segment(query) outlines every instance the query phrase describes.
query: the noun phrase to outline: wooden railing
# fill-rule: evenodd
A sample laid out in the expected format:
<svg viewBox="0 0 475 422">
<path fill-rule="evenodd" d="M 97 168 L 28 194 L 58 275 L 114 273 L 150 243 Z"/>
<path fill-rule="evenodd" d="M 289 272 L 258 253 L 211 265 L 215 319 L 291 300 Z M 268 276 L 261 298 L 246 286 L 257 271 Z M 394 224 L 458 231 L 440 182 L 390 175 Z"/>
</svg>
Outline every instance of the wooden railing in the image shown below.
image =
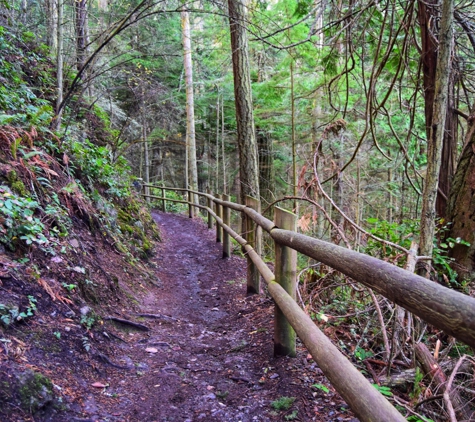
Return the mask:
<svg viewBox="0 0 475 422">
<path fill-rule="evenodd" d="M 445 287 L 381 260 L 295 232 L 296 215 L 279 208 L 275 208 L 275 222 L 270 221 L 259 213 L 258 203 L 254 198 L 246 197 L 246 205 L 229 202 L 229 196 L 215 197 L 210 194 L 188 190 L 146 185 L 163 191 L 161 196 L 147 194 L 143 196 L 161 200 L 165 211 L 165 201 L 177 202 L 188 204 L 190 217 L 193 206 L 205 210 L 208 217 L 208 227 L 212 229 L 212 218 L 216 220 L 216 239 L 223 242 L 223 257 L 229 256 L 231 236 L 242 246 L 248 260 L 247 293 L 256 293 L 260 292 L 259 279 L 261 274 L 276 305 L 274 341 L 276 354 L 295 355 L 295 332 L 305 345 L 315 361 L 335 388 L 361 420 L 378 422 L 405 421 L 404 417 L 369 382 L 333 344 L 298 305 L 294 299 L 296 288 L 295 264 L 297 251 L 335 269 L 379 293 L 429 323 L 475 348 L 475 299 Z M 272 273 L 260 256 L 259 236 L 250 235 L 258 232 L 262 227 L 274 241 L 276 253 L 276 274 Z M 165 197 L 165 190 L 182 191 L 190 197 L 196 195 L 205 198 L 207 205 L 193 204 L 187 200 L 173 200 Z M 245 238 L 235 232 L 229 225 L 229 209 L 241 212 L 244 218 Z"/>
</svg>

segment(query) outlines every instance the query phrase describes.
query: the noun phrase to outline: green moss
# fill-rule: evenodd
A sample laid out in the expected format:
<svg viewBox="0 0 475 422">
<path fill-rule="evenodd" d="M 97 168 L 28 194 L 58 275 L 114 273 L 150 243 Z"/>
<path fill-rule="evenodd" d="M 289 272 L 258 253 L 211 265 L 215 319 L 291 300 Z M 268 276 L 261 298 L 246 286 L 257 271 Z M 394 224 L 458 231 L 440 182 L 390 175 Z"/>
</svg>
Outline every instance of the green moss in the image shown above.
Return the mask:
<svg viewBox="0 0 475 422">
<path fill-rule="evenodd" d="M 37 372 L 27 372 L 21 376 L 20 380 L 21 384 L 18 391 L 22 408 L 32 413 L 34 413 L 53 400 L 53 385 L 50 379 Z"/>
<path fill-rule="evenodd" d="M 11 189 L 16 193 L 21 196 L 27 196 L 27 190 L 23 182 L 19 179 L 17 174 L 16 171 L 12 170 L 8 172 L 7 177 L 8 182 Z"/>
</svg>

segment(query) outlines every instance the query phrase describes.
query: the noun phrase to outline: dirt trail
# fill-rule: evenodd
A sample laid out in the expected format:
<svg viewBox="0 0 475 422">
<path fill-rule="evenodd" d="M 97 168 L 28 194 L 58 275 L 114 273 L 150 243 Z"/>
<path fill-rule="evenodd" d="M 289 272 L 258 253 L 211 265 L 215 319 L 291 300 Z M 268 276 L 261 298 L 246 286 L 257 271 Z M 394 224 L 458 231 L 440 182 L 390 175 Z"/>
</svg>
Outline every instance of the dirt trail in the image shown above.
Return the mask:
<svg viewBox="0 0 475 422">
<path fill-rule="evenodd" d="M 193 220 L 181 215 L 154 213 L 154 217 L 160 227 L 163 240 L 155 257 L 159 285 L 145 294 L 140 313 L 161 317 L 129 317 L 150 327 L 150 331 L 143 332 L 124 327 L 126 342 L 119 342 L 112 363 L 128 368 L 123 370 L 110 364 L 101 365 L 95 379 L 109 386 L 103 390 L 90 388 L 75 417 L 67 420 L 86 421 L 243 421 L 356 421 L 346 405 L 334 391 L 303 347 L 299 347 L 298 358 L 273 358 L 272 329 L 272 301 L 265 295 L 245 297 L 245 260 L 236 256 L 226 259 L 221 258 L 221 246 L 215 242 L 214 234 L 200 220 Z M 275 411 L 270 403 L 283 397 L 295 397 L 295 402 L 286 410 Z M 317 383 L 328 388 L 328 393 L 324 389 L 311 386 Z"/>
</svg>

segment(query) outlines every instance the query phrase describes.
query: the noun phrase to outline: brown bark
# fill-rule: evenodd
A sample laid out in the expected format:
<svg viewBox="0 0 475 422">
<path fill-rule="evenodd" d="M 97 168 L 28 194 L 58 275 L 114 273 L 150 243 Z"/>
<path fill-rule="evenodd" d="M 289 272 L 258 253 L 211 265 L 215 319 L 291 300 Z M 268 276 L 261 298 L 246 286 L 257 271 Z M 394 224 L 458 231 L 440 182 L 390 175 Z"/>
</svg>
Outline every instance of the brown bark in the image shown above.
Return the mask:
<svg viewBox="0 0 475 422">
<path fill-rule="evenodd" d="M 198 190 L 198 179 L 196 147 L 195 132 L 194 101 L 193 78 L 191 47 L 191 31 L 189 18 L 189 14 L 186 10 L 182 10 L 181 15 L 182 31 L 182 35 L 184 54 L 184 63 L 186 87 L 186 107 L 187 121 L 186 142 L 188 165 L 190 173 L 188 182 L 191 190 Z M 198 204 L 198 197 L 192 193 L 192 203 Z M 192 216 L 196 216 L 198 209 L 192 207 Z"/>
<path fill-rule="evenodd" d="M 461 267 L 463 275 L 467 275 L 471 273 L 475 270 L 475 107 L 468 120 L 467 134 L 465 139 L 465 143 L 458 163 L 451 190 L 448 214 L 448 218 L 452 223 L 449 236 L 455 239 L 460 238 L 470 243 L 470 247 L 462 244 L 455 244 L 455 246 L 451 251 L 451 255 Z"/>
<path fill-rule="evenodd" d="M 45 0 L 45 10 L 47 25 L 46 43 L 50 48 L 53 53 L 56 54 L 57 46 L 57 25 L 58 21 L 57 0 Z"/>
<path fill-rule="evenodd" d="M 426 133 L 427 138 L 431 143 L 431 130 L 433 123 L 433 112 L 435 96 L 436 73 L 439 43 L 436 37 L 438 32 L 436 25 L 438 14 L 437 12 L 438 4 L 437 0 L 430 0 L 426 1 L 419 1 L 418 6 L 418 17 L 421 36 L 421 53 L 423 80 L 423 90 L 425 105 L 425 111 Z M 450 190 L 451 180 L 454 174 L 455 168 L 456 140 L 457 119 L 453 110 L 455 109 L 454 98 L 454 80 L 450 77 L 447 87 L 449 93 L 449 106 L 446 113 L 446 120 L 442 151 L 442 165 L 440 169 L 438 189 L 436 200 L 436 215 L 440 217 L 446 217 L 447 200 Z"/>
<path fill-rule="evenodd" d="M 257 135 L 259 167 L 259 186 L 261 194 L 262 207 L 265 208 L 274 201 L 275 182 L 274 178 L 275 178 L 273 161 L 274 157 L 272 140 L 267 132 L 257 129 Z"/>
<path fill-rule="evenodd" d="M 77 70 L 80 71 L 84 66 L 86 61 L 88 40 L 88 32 L 87 9 L 87 0 L 74 0 L 75 14 L 76 40 L 76 56 Z"/>
<path fill-rule="evenodd" d="M 240 167 L 240 186 L 241 202 L 247 194 L 259 199 L 259 179 L 257 146 L 255 134 L 249 60 L 247 33 L 245 27 L 245 18 L 246 14 L 244 4 L 242 0 L 228 0 L 233 69 L 236 113 L 237 132 Z"/>
<path fill-rule="evenodd" d="M 442 7 L 441 28 L 439 34 L 439 50 L 436 70 L 432 117 L 428 140 L 427 163 L 427 168 L 423 194 L 423 199 L 421 216 L 420 243 L 421 255 L 432 256 L 436 211 L 435 207 L 441 163 L 442 150 L 448 105 L 448 83 L 450 79 L 451 67 L 451 59 L 453 47 L 453 30 L 454 8 L 453 0 L 443 0 Z M 421 275 L 428 276 L 429 272 L 428 268 L 424 266 L 421 270 Z"/>
</svg>

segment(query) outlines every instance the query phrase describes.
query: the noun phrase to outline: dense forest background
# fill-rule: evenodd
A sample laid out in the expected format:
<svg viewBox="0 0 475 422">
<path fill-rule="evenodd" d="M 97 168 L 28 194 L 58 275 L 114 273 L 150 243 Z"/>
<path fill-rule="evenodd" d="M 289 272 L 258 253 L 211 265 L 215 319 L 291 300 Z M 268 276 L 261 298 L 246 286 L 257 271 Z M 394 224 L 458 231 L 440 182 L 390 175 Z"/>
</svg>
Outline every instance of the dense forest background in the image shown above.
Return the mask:
<svg viewBox="0 0 475 422">
<path fill-rule="evenodd" d="M 287 196 L 287 207 L 298 210 L 301 230 L 360 249 L 367 246 L 368 232 L 397 241 L 407 249 L 412 238 L 420 239 L 421 255 L 431 255 L 436 227 L 438 239 L 453 239 L 439 244 L 436 253 L 443 266 L 448 262 L 443 257 L 447 252 L 457 258 L 457 271 L 469 275 L 473 265 L 473 222 L 470 179 L 472 160 L 473 53 L 472 8 L 464 2 L 452 5 L 446 43 L 441 43 L 444 18 L 441 5 L 412 2 L 402 4 L 394 1 L 366 4 L 280 1 L 249 3 L 236 20 L 246 33 L 248 67 L 238 72 L 248 72 L 252 86 L 255 138 L 246 140 L 242 149 L 257 149 L 260 196 L 264 207 Z M 233 83 L 233 64 L 227 3 L 124 2 L 82 1 L 59 3 L 52 1 L 3 3 L 3 20 L 18 36 L 42 42 L 57 66 L 58 92 L 50 94 L 60 138 L 68 131 L 67 113 L 77 113 L 78 104 L 100 108 L 112 137 L 101 141 L 115 160 L 126 157 L 138 178 L 171 186 L 191 186 L 239 196 L 246 182 L 238 164 L 243 161 L 237 129 Z M 187 86 L 191 83 L 194 96 L 193 136 L 187 128 Z M 190 40 L 193 76 L 185 77 L 182 39 Z M 94 122 L 84 118 L 81 137 L 86 140 Z M 190 33 L 183 39 L 185 14 Z M 18 111 L 12 103 L 9 114 Z M 448 282 L 457 283 L 452 273 Z"/>
<path fill-rule="evenodd" d="M 473 3 L 466 1 L 341 1 L 305 0 L 202 2 L 185 3 L 172 1 L 0 0 L 0 133 L 13 160 L 29 160 L 40 154 L 23 149 L 38 142 L 52 155 L 60 156 L 69 173 L 69 164 L 81 182 L 66 184 L 70 197 L 52 199 L 50 212 L 54 215 L 68 199 L 85 211 L 86 197 L 100 204 L 104 213 L 113 212 L 110 202 L 127 199 L 134 181 L 226 193 L 240 202 L 247 193 L 259 197 L 262 209 L 270 216 L 270 205 L 278 204 L 297 213 L 299 231 L 375 256 L 400 266 L 407 266 L 410 250 L 418 248 L 415 271 L 437 282 L 472 295 L 475 264 L 475 107 L 474 102 L 475 36 Z M 412 351 L 402 339 L 396 348 L 398 333 L 388 340 L 389 321 L 399 311 L 367 290 L 360 290 L 325 265 L 299 260 L 301 301 L 315 320 L 327 319 L 326 314 L 371 313 L 367 320 L 357 322 L 363 339 L 368 327 L 376 326 L 371 345 L 361 339 L 353 352 L 382 348 L 385 358 L 411 360 Z M 5 225 L 3 242 L 13 247 L 16 233 L 28 244 L 44 244 L 40 220 L 37 227 L 18 233 Z M 402 326 L 414 328 L 418 336 L 450 342 L 404 314 L 397 314 Z M 27 195 L 15 172 L 8 171 L 9 184 L 20 198 Z M 36 180 L 47 190 L 51 174 L 43 165 L 43 175 Z M 57 219 L 58 234 L 64 225 Z M 357 304 L 347 305 L 357 296 Z"/>
</svg>

